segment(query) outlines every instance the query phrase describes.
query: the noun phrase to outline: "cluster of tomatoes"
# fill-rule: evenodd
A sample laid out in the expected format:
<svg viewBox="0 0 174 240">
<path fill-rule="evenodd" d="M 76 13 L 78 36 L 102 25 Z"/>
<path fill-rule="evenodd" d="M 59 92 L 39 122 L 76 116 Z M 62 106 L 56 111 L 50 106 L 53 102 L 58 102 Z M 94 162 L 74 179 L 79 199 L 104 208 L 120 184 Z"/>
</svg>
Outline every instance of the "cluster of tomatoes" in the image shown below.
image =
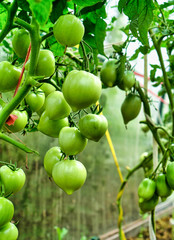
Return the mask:
<svg viewBox="0 0 174 240">
<path fill-rule="evenodd" d="M 172 193 L 174 189 L 174 162 L 171 162 L 167 165 L 166 172 L 162 172 L 158 174 L 155 178 L 147 178 L 147 177 L 143 179 L 138 188 L 139 204 L 139 206 L 142 212 L 145 212 L 152 211 L 158 203 L 159 197 L 160 197 L 162 201 L 165 201 L 167 197 L 169 197 Z"/>
<path fill-rule="evenodd" d="M 13 217 L 14 211 L 14 207 L 13 203 L 9 200 L 8 201 L 7 197 L 20 191 L 23 186 L 25 182 L 26 177 L 24 171 L 21 169 L 16 168 L 11 166 L 9 167 L 5 165 L 0 168 L 0 180 L 1 196 L 3 193 L 4 197 L 0 197 L 0 239 L 4 240 L 8 239 L 10 240 L 14 240 L 18 238 L 18 230 L 15 224 L 11 223 L 11 221 Z"/>
</svg>

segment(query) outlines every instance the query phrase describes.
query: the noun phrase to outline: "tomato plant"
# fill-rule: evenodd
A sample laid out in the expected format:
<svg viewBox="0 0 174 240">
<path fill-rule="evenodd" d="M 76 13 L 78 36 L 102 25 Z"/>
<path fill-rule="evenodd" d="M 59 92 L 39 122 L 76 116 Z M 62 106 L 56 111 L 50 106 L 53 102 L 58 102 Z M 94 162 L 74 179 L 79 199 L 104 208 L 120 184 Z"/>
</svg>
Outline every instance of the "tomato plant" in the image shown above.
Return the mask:
<svg viewBox="0 0 174 240">
<path fill-rule="evenodd" d="M 108 127 L 108 123 L 107 120 L 104 115 L 88 114 L 87 114 L 80 119 L 79 124 L 79 128 L 81 133 L 87 138 L 91 140 L 96 141 L 96 142 L 100 140 L 100 139 L 105 133 Z"/>
<path fill-rule="evenodd" d="M 59 162 L 62 156 L 61 150 L 60 148 L 56 146 L 57 147 L 53 147 L 49 149 L 46 153 L 44 157 L 44 167 L 49 177 L 50 176 L 51 178 L 52 174 L 52 171 L 55 164 Z"/>
<path fill-rule="evenodd" d="M 85 147 L 87 144 L 87 140 L 76 127 L 66 127 L 62 128 L 59 134 L 59 143 L 60 147 L 65 154 L 70 155 L 76 155 L 81 152 L 82 152 Z"/>
<path fill-rule="evenodd" d="M 4 186 L 5 193 L 6 195 L 13 194 L 21 190 L 24 185 L 26 178 L 24 171 L 22 169 L 18 169 L 14 170 L 10 169 L 9 167 L 4 165 L 0 169 L 0 176 L 1 182 Z"/>
<path fill-rule="evenodd" d="M 54 182 L 61 188 L 69 195 L 71 194 L 78 189 L 83 185 L 86 179 L 87 174 L 86 169 L 82 163 L 76 160 L 72 160 L 66 159 L 67 160 L 63 160 L 55 164 L 53 168 L 52 174 Z"/>
<path fill-rule="evenodd" d="M 18 230 L 16 226 L 14 224 L 9 222 L 10 223 L 5 224 L 4 226 L 0 227 L 0 239 L 3 240 L 17 240 L 18 236 Z"/>
<path fill-rule="evenodd" d="M 0 227 L 1 227 L 11 221 L 13 217 L 14 212 L 14 208 L 13 203 L 9 200 L 3 197 L 0 197 L 0 217 L 1 215 L 0 222 Z"/>
<path fill-rule="evenodd" d="M 13 49 L 17 56 L 21 58 L 25 58 L 30 44 L 30 37 L 29 32 L 24 29 L 18 29 L 20 30 L 16 30 L 13 35 L 12 41 L 12 45 Z"/>
<path fill-rule="evenodd" d="M 68 102 L 74 112 L 81 109 L 86 108 L 96 103 L 99 98 L 101 94 L 101 82 L 99 78 L 92 74 L 85 71 L 81 71 L 73 70 L 67 76 L 63 84 L 62 91 L 66 101 Z"/>
<path fill-rule="evenodd" d="M 53 30 L 54 35 L 57 41 L 61 44 L 65 46 L 71 47 L 76 45 L 79 44 L 83 37 L 84 33 L 84 27 L 81 21 L 76 16 L 72 15 L 63 15 L 61 16 L 60 16 L 54 25 Z"/>
</svg>

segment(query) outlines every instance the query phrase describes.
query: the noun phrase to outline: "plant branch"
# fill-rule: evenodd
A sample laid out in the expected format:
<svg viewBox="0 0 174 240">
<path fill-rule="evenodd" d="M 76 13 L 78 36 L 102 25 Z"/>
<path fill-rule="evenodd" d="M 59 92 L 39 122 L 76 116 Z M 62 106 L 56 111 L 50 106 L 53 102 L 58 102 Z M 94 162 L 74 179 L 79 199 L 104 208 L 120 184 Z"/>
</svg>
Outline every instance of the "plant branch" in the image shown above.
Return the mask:
<svg viewBox="0 0 174 240">
<path fill-rule="evenodd" d="M 14 18 L 18 8 L 17 1 L 18 0 L 14 0 L 10 6 L 7 10 L 7 17 L 5 25 L 4 24 L 3 28 L 0 33 L 0 44 L 6 36 L 10 31 L 12 29 L 13 23 Z"/>
<path fill-rule="evenodd" d="M 30 24 L 23 20 L 17 17 L 14 18 L 14 23 L 20 26 L 21 26 L 30 32 L 32 31 L 32 28 Z"/>
<path fill-rule="evenodd" d="M 0 139 L 1 139 L 17 147 L 27 153 L 34 153 L 39 155 L 40 154 L 36 151 L 29 148 L 25 145 L 13 139 L 5 134 L 4 134 L 0 132 Z"/>
<path fill-rule="evenodd" d="M 83 61 L 81 60 L 77 57 L 71 53 L 70 52 L 66 52 L 65 55 L 69 57 L 71 59 L 78 64 L 82 66 L 83 65 Z"/>
<path fill-rule="evenodd" d="M 41 42 L 45 40 L 51 36 L 53 35 L 53 31 L 50 32 L 41 37 Z"/>
</svg>

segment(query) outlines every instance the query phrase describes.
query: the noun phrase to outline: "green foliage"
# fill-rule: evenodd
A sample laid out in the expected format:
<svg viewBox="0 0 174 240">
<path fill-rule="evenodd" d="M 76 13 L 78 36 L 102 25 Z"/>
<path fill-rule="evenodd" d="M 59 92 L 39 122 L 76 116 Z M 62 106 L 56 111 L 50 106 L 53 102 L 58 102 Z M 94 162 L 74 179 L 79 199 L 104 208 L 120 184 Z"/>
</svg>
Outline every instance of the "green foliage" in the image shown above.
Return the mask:
<svg viewBox="0 0 174 240">
<path fill-rule="evenodd" d="M 81 7 L 85 7 L 94 5 L 98 3 L 99 2 L 103 2 L 103 0 L 92 0 L 88 1 L 80 0 L 73 0 L 74 3 Z"/>
<path fill-rule="evenodd" d="M 7 13 L 6 9 L 0 4 L 0 28 L 1 30 L 4 25 L 6 21 Z"/>
<path fill-rule="evenodd" d="M 66 228 L 62 228 L 56 227 L 55 228 L 57 232 L 58 240 L 61 240 L 67 235 L 68 231 Z"/>
<path fill-rule="evenodd" d="M 144 45 L 148 45 L 148 37 L 147 35 L 148 29 L 153 19 L 153 13 L 154 5 L 152 0 L 120 0 L 118 6 L 119 11 L 121 12 L 123 11 L 129 18 L 131 20 L 130 27 L 131 30 L 133 35 L 139 39 Z"/>
<path fill-rule="evenodd" d="M 95 30 L 95 38 L 96 44 L 98 51 L 101 55 L 105 55 L 104 50 L 104 45 L 103 43 L 106 36 L 106 29 L 107 25 L 105 21 L 104 20 L 99 18 L 96 23 Z"/>
</svg>

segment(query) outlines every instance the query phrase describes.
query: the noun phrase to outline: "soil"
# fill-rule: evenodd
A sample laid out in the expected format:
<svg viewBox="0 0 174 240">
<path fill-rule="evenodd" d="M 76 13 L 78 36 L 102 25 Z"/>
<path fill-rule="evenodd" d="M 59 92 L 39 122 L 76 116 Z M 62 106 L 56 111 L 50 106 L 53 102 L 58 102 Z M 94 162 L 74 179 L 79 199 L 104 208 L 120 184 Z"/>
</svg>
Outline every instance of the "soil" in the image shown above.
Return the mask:
<svg viewBox="0 0 174 240">
<path fill-rule="evenodd" d="M 174 228 L 173 230 L 173 234 L 172 233 L 172 224 L 171 226 L 170 220 L 171 216 L 167 216 L 157 220 L 156 223 L 156 236 L 157 240 L 173 240 L 174 238 Z M 149 233 L 148 228 L 144 228 L 138 235 L 137 237 L 131 237 L 126 240 L 150 240 L 149 235 Z M 173 236 L 172 238 L 172 234 Z"/>
</svg>

